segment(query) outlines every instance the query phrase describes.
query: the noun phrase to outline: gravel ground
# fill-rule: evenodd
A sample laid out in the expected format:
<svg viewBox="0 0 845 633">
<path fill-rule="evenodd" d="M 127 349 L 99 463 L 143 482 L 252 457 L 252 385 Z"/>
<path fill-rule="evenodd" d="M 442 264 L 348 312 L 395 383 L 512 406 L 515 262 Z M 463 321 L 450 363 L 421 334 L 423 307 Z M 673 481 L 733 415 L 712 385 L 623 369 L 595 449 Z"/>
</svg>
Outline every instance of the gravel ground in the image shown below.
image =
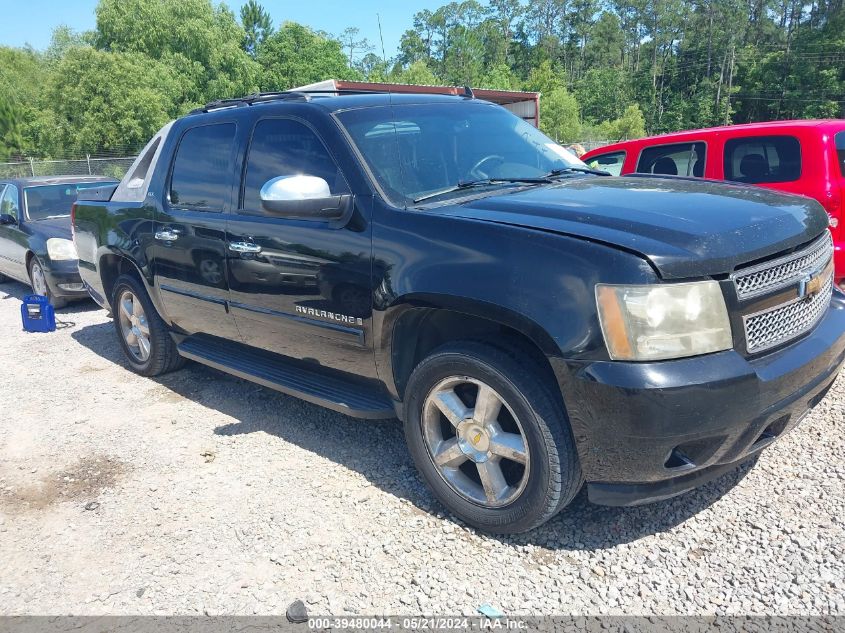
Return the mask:
<svg viewBox="0 0 845 633">
<path fill-rule="evenodd" d="M 0 285 L 0 360 L 4 382 L 0 403 L 0 602 L 1 614 L 283 614 L 289 603 L 302 598 L 312 614 L 471 614 L 485 602 L 509 614 L 845 614 L 845 375 L 804 423 L 750 465 L 682 498 L 631 510 L 590 506 L 582 493 L 571 507 L 534 533 L 508 539 L 477 534 L 444 514 L 414 473 L 398 422 L 356 421 L 197 365 L 158 379 L 139 378 L 125 367 L 106 314 L 90 303 L 72 305 L 58 314 L 66 326 L 53 334 L 27 334 L 20 329 L 19 300 L 27 290 L 18 283 Z"/>
</svg>

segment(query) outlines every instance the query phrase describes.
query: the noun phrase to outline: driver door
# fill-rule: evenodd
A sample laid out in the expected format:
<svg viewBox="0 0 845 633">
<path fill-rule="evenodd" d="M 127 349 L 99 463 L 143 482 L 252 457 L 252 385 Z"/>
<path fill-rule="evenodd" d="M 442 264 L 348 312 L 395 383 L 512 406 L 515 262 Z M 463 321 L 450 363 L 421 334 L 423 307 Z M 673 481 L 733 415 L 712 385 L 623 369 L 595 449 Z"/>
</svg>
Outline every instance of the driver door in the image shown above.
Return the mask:
<svg viewBox="0 0 845 633">
<path fill-rule="evenodd" d="M 329 222 L 278 217 L 263 209 L 259 191 L 269 181 L 280 176 L 303 175 L 324 179 L 332 196 L 350 193 L 348 184 L 332 155 L 314 129 L 300 118 L 265 118 L 256 121 L 246 156 L 238 208 L 227 224 L 230 307 L 244 343 L 293 358 L 316 360 L 320 365 L 369 377 L 376 376 L 371 347 L 372 294 L 370 268 L 371 256 L 371 234 L 368 209 L 357 200 L 351 221 L 342 226 Z"/>
</svg>

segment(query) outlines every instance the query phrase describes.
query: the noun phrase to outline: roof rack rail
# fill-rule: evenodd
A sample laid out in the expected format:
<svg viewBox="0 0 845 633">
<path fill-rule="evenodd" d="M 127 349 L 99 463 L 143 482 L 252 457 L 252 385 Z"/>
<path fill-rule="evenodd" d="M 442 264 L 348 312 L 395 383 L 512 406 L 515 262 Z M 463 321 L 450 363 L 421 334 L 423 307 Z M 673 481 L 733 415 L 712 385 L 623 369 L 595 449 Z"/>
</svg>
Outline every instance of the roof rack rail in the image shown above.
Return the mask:
<svg viewBox="0 0 845 633">
<path fill-rule="evenodd" d="M 291 100 L 295 99 L 309 101 L 311 97 L 303 92 L 293 91 L 285 91 L 281 92 L 265 92 L 252 94 L 238 98 L 222 99 L 211 102 L 203 106 L 190 111 L 189 114 L 205 113 L 222 109 L 246 106 L 269 101 L 282 100 Z"/>
<path fill-rule="evenodd" d="M 242 97 L 216 100 L 198 108 L 191 110 L 189 114 L 205 113 L 218 110 L 252 105 L 258 103 L 281 100 L 299 100 L 310 101 L 312 95 L 349 94 L 389 94 L 393 92 L 388 88 L 329 88 L 325 89 L 311 89 L 256 93 Z M 462 94 L 457 95 L 467 98 L 474 99 L 474 94 L 470 86 L 465 86 Z M 419 94 L 428 94 L 427 90 L 421 90 Z"/>
</svg>

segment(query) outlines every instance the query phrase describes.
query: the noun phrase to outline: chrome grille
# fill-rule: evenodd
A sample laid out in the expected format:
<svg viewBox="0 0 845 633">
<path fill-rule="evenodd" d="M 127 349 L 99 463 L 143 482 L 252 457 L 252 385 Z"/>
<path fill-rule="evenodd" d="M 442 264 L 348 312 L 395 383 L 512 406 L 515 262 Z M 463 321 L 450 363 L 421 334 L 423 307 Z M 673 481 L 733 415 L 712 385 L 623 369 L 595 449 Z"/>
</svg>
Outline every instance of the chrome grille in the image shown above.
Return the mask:
<svg viewBox="0 0 845 633">
<path fill-rule="evenodd" d="M 738 298 L 744 300 L 775 291 L 797 283 L 808 274 L 818 271 L 833 255 L 833 243 L 832 236 L 829 231 L 825 231 L 825 235 L 803 250 L 775 260 L 734 273 L 731 277 L 735 286 Z"/>
<path fill-rule="evenodd" d="M 815 326 L 822 317 L 831 303 L 833 286 L 833 274 L 831 270 L 819 293 L 809 298 L 800 298 L 764 311 L 744 316 L 747 349 L 749 353 L 758 353 L 787 342 L 807 332 Z"/>
</svg>

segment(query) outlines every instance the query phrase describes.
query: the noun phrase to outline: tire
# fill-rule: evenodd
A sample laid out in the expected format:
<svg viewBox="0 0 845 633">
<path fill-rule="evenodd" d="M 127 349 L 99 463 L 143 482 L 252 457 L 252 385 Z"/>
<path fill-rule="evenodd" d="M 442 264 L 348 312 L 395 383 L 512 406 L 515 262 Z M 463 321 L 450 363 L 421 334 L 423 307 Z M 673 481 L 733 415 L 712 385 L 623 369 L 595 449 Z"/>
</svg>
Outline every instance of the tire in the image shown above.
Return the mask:
<svg viewBox="0 0 845 633">
<path fill-rule="evenodd" d="M 67 300 L 62 297 L 57 297 L 52 293 L 46 280 L 46 274 L 40 261 L 36 256 L 32 256 L 28 265 L 28 271 L 30 282 L 33 292 L 46 296 L 55 309 L 61 309 L 67 305 Z"/>
<path fill-rule="evenodd" d="M 465 342 L 448 344 L 436 350 L 415 368 L 407 385 L 403 417 L 407 444 L 417 468 L 434 494 L 448 510 L 468 524 L 483 531 L 502 534 L 528 531 L 547 521 L 574 498 L 583 483 L 580 465 L 571 429 L 559 399 L 554 396 L 550 382 L 534 363 L 481 343 Z M 483 402 L 493 402 L 493 407 L 475 407 L 483 388 Z"/>
<path fill-rule="evenodd" d="M 158 314 L 142 284 L 134 276 L 122 275 L 116 280 L 112 295 L 111 307 L 116 334 L 131 369 L 141 375 L 151 377 L 161 375 L 180 368 L 184 365 L 184 360 L 179 354 L 175 343 L 165 323 Z"/>
</svg>

